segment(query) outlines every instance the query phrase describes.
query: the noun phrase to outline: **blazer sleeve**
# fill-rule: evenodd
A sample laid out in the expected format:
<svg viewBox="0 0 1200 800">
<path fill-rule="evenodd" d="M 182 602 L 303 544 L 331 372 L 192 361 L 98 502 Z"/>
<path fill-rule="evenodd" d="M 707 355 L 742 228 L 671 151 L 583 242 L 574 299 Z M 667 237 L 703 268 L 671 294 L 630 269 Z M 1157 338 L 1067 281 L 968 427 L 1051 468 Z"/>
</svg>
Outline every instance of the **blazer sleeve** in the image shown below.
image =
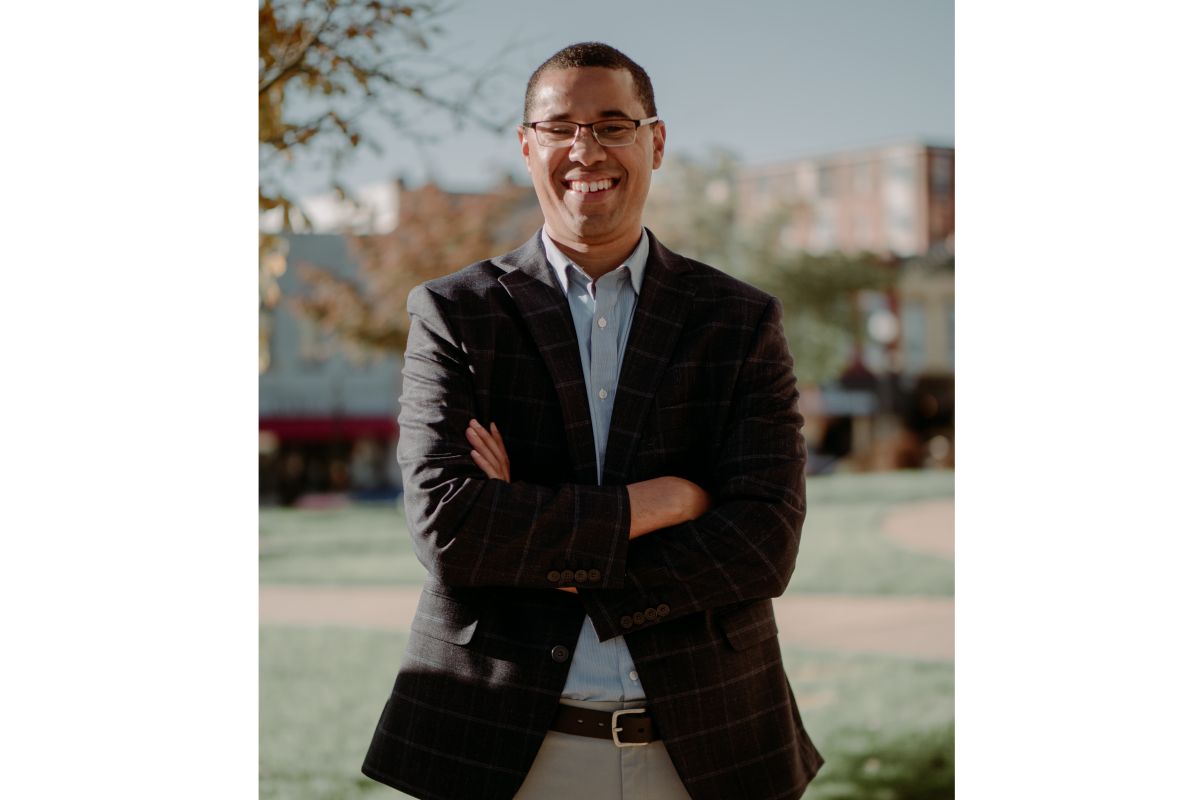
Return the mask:
<svg viewBox="0 0 1200 800">
<path fill-rule="evenodd" d="M 721 443 L 713 484 L 706 487 L 714 494 L 712 508 L 696 520 L 649 533 L 630 543 L 626 564 L 626 585 L 619 591 L 582 591 L 580 595 L 602 641 L 676 619 L 681 616 L 757 598 L 777 597 L 785 591 L 794 568 L 806 507 L 804 477 L 806 454 L 793 362 L 783 333 L 781 304 L 773 297 L 761 318 L 736 382 L 731 415 Z"/>
<path fill-rule="evenodd" d="M 410 292 L 407 305 L 411 321 L 403 368 L 398 457 L 404 480 L 404 505 L 417 557 L 430 573 L 446 586 L 557 587 L 564 564 L 586 579 L 572 581 L 577 587 L 616 588 L 623 586 L 630 524 L 629 496 L 625 487 L 566 484 L 547 486 L 518 481 L 510 483 L 488 478 L 473 461 L 465 434 L 470 418 L 477 417 L 473 370 L 464 340 L 448 310 L 452 303 L 423 285 Z"/>
</svg>

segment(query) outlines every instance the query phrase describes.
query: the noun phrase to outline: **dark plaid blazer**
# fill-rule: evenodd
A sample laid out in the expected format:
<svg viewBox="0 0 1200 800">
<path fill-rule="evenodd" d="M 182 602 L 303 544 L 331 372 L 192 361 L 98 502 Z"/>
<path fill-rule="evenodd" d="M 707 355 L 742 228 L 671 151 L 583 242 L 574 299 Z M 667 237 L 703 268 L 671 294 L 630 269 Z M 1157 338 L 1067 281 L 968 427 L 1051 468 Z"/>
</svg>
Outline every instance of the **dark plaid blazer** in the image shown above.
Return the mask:
<svg viewBox="0 0 1200 800">
<path fill-rule="evenodd" d="M 412 321 L 403 372 L 399 455 L 405 482 L 405 507 L 417 554 L 429 572 L 402 663 L 362 767 L 367 776 L 423 799 L 511 798 L 523 782 L 555 713 L 585 613 L 590 615 L 601 640 L 624 635 L 655 719 L 678 774 L 694 798 L 798 798 L 823 762 L 804 730 L 781 660 L 772 603 L 785 589 L 793 570 L 805 511 L 803 422 L 778 300 L 721 272 L 671 252 L 653 238 L 615 398 L 602 485 L 597 485 L 589 408 L 570 311 L 536 234 L 519 250 L 422 285 L 407 300 Z M 663 475 L 686 476 L 712 493 L 713 508 L 697 520 L 629 540 L 630 512 L 626 484 Z M 470 418 L 497 423 L 511 459 L 512 483 L 487 479 L 470 458 L 465 432 Z M 578 587 L 578 596 L 554 589 L 563 584 Z"/>
</svg>

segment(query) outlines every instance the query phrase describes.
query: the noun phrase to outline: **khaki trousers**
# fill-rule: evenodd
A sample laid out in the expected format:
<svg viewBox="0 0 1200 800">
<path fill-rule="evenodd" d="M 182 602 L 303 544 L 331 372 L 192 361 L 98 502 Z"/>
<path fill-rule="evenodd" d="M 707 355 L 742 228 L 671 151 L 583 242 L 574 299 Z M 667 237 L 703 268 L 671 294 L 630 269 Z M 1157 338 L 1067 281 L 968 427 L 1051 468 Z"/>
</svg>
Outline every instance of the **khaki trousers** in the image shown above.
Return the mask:
<svg viewBox="0 0 1200 800">
<path fill-rule="evenodd" d="M 617 747 L 610 741 L 549 730 L 524 782 L 514 800 L 686 800 L 690 797 L 676 772 L 663 742 L 659 740 L 645 746 Z M 645 706 L 641 701 L 582 701 L 563 699 L 566 705 L 606 711 Z"/>
</svg>

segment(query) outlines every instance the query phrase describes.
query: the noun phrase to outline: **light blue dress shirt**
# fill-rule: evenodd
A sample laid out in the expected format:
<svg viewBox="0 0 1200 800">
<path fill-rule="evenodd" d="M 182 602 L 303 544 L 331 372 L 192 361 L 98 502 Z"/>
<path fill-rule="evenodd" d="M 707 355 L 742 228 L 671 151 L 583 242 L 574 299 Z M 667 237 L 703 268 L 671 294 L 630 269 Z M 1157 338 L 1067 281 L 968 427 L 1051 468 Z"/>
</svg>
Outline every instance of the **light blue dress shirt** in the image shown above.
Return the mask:
<svg viewBox="0 0 1200 800">
<path fill-rule="evenodd" d="M 567 298 L 575 327 L 589 403 L 596 457 L 597 480 L 602 475 L 613 406 L 624 352 L 644 274 L 649 250 L 649 241 L 644 228 L 639 243 L 623 265 L 594 281 L 551 242 L 543 227 L 541 238 L 548 259 Z M 586 617 L 575 647 L 562 697 L 578 700 L 638 700 L 645 697 L 632 657 L 622 635 L 601 643 L 590 617 Z"/>
</svg>

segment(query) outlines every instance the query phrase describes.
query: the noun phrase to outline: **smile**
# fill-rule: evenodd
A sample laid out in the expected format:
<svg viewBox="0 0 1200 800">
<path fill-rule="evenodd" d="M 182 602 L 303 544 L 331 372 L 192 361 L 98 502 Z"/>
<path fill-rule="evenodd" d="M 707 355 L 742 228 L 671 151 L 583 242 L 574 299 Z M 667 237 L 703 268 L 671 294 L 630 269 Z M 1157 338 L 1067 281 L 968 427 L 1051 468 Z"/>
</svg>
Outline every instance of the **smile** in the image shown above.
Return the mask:
<svg viewBox="0 0 1200 800">
<path fill-rule="evenodd" d="M 573 192 L 584 194 L 603 192 L 609 190 L 618 184 L 618 180 L 607 178 L 595 181 L 564 181 L 564 186 Z"/>
</svg>

